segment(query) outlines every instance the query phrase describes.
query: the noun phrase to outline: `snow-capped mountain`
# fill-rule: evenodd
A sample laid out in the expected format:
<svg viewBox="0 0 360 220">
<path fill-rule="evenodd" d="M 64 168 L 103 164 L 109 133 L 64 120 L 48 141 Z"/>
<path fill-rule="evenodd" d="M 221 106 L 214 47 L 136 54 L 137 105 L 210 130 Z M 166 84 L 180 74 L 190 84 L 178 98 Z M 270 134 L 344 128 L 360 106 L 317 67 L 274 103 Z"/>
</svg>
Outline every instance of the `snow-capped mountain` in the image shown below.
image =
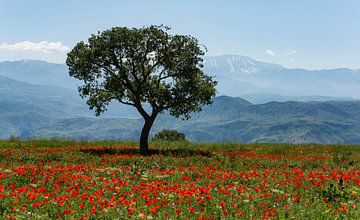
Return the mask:
<svg viewBox="0 0 360 220">
<path fill-rule="evenodd" d="M 234 55 L 220 55 L 222 56 L 208 57 L 204 57 L 204 63 L 205 69 L 214 70 L 219 73 L 230 73 L 251 74 L 255 74 L 266 70 L 270 70 L 274 71 L 284 68 L 281 66 L 276 64 L 272 64 L 258 61 L 246 56 Z"/>
<path fill-rule="evenodd" d="M 219 81 L 218 90 L 219 94 L 233 96 L 242 96 L 246 94 L 255 94 L 259 93 L 274 94 L 279 94 L 293 96 L 324 96 L 347 97 L 360 98 L 360 70 L 356 70 L 344 68 L 320 70 L 292 69 L 285 68 L 280 65 L 262 62 L 253 59 L 245 56 L 231 55 L 221 55 L 223 56 L 204 57 L 204 71 L 213 76 Z"/>
</svg>

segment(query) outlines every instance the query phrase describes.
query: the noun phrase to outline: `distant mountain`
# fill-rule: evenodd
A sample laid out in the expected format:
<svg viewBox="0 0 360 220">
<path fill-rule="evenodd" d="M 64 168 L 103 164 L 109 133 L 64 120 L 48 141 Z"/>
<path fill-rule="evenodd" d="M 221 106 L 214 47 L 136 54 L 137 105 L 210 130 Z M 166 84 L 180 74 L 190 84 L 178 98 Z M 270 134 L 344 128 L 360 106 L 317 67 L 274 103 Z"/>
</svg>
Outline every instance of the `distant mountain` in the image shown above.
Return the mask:
<svg viewBox="0 0 360 220">
<path fill-rule="evenodd" d="M 20 61 L 10 61 L 0 62 L 0 76 L 7 77 L 16 80 L 26 82 L 31 84 L 46 85 L 61 87 L 73 90 L 76 90 L 79 83 L 73 78 L 68 75 L 68 68 L 63 64 L 59 64 L 49 63 L 44 61 L 34 60 L 22 60 Z"/>
<path fill-rule="evenodd" d="M 266 93 L 264 94 L 245 94 L 241 96 L 243 98 L 254 104 L 262 104 L 274 101 L 281 102 L 295 101 L 302 102 L 321 101 L 319 102 L 328 101 L 354 101 L 358 100 L 358 99 L 347 97 L 341 97 L 321 96 L 290 96 L 275 94 Z"/>
<path fill-rule="evenodd" d="M 5 138 L 13 135 L 17 136 L 29 129 L 37 129 L 55 122 L 71 118 L 84 117 L 94 118 L 94 111 L 90 111 L 84 100 L 81 99 L 76 91 L 59 87 L 53 86 L 35 85 L 0 76 L 0 138 Z M 137 112 L 130 107 L 121 105 L 114 105 L 100 118 L 113 117 L 119 117 L 138 118 L 139 116 Z"/>
<path fill-rule="evenodd" d="M 32 111 L 40 113 L 43 115 L 60 118 L 79 116 L 90 116 L 90 112 L 84 103 L 75 91 L 53 86 L 35 85 L 15 80 L 5 77 L 0 77 L 0 99 L 1 107 L 0 109 L 1 115 L 7 114 L 20 113 L 18 112 L 28 113 Z M 23 108 L 24 105 L 30 106 L 27 108 Z"/>
<path fill-rule="evenodd" d="M 178 120 L 165 113 L 159 116 L 152 130 L 152 135 L 156 132 L 163 129 L 176 129 L 185 133 L 190 140 L 203 141 L 225 141 L 248 142 L 272 142 L 295 143 L 337 143 L 360 144 L 360 101 L 300 102 L 272 102 L 258 105 L 254 105 L 243 99 L 224 96 L 215 98 L 213 106 L 206 106 L 202 112 L 194 114 L 189 121 Z M 98 119 L 79 118 L 75 119 L 67 119 L 59 123 L 55 123 L 47 127 L 23 134 L 23 137 L 58 137 L 96 139 L 116 139 L 137 140 L 143 123 L 141 119 Z"/>
<path fill-rule="evenodd" d="M 360 98 L 358 92 L 360 83 L 358 70 L 343 69 L 310 71 L 301 69 L 287 69 L 275 64 L 260 62 L 247 57 L 226 55 L 217 57 L 205 58 L 205 71 L 210 74 L 215 75 L 219 85 L 218 89 L 219 95 L 224 94 L 229 95 L 216 97 L 212 106 L 205 106 L 201 113 L 194 114 L 189 121 L 178 120 L 165 113 L 159 116 L 152 131 L 153 133 L 165 128 L 173 128 L 184 132 L 189 139 L 200 141 L 278 142 L 307 143 L 360 143 L 360 102 L 352 98 Z M 37 61 L 0 62 L 0 138 L 6 138 L 13 135 L 25 138 L 34 137 L 62 137 L 82 139 L 128 139 L 137 140 L 142 124 L 139 114 L 133 108 L 115 103 L 109 106 L 109 110 L 99 118 L 94 118 L 94 112 L 89 110 L 84 100 L 80 98 L 76 89 L 77 82 L 68 76 L 66 66 Z M 234 98 L 229 96 L 239 96 L 244 98 Z"/>
<path fill-rule="evenodd" d="M 281 94 L 287 96 L 310 96 L 314 97 L 318 96 L 347 97 L 360 98 L 360 70 L 355 70 L 343 68 L 326 70 L 317 70 L 291 69 L 285 68 L 279 65 L 257 61 L 249 57 L 234 55 L 221 55 L 223 56 L 205 57 L 204 61 L 205 71 L 209 74 L 214 75 L 219 82 L 219 94 L 233 96 L 242 96 L 246 94 Z"/>
<path fill-rule="evenodd" d="M 226 73 L 255 75 L 264 74 L 268 71 L 274 72 L 275 71 L 282 70 L 283 68 L 281 65 L 268 63 L 257 61 L 251 58 L 246 56 L 234 55 L 220 55 L 222 56 L 205 57 L 204 62 L 205 67 L 211 70 L 215 70 L 215 74 L 220 73 Z"/>
<path fill-rule="evenodd" d="M 322 101 L 321 97 L 328 97 L 324 100 L 348 100 L 349 97 L 360 99 L 360 70 L 343 69 L 321 70 L 288 69 L 276 64 L 261 62 L 245 56 L 231 55 L 221 55 L 223 56 L 204 57 L 204 71 L 208 74 L 215 76 L 218 83 L 217 89 L 219 95 L 225 95 L 235 97 L 247 97 L 255 103 L 263 103 L 266 101 Z M 23 61 L 0 62 L 0 75 L 9 78 L 33 84 L 55 86 L 70 89 L 76 91 L 77 87 L 81 83 L 68 75 L 68 69 L 66 65 L 62 64 L 54 64 L 43 61 L 29 60 L 21 60 Z M 252 99 L 256 97 L 257 100 Z"/>
<path fill-rule="evenodd" d="M 34 85 L 14 80 L 4 77 L 0 77 L 0 138 L 5 138 L 11 135 L 18 136 L 23 132 L 30 129 L 37 129 L 46 126 L 50 123 L 67 118 L 86 116 L 91 117 L 90 112 L 78 96 L 76 96 L 74 91 L 52 86 L 44 86 Z"/>
</svg>

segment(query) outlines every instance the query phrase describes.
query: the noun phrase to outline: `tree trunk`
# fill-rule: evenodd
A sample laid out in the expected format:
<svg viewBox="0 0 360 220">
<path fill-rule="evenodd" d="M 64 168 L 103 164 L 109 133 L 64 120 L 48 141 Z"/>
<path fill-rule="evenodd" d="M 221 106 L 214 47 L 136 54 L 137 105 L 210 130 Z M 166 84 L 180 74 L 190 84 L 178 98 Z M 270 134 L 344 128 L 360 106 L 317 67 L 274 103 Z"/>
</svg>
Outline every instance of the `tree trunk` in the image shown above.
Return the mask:
<svg viewBox="0 0 360 220">
<path fill-rule="evenodd" d="M 152 116 L 149 118 L 145 119 L 145 122 L 143 127 L 142 130 L 140 138 L 140 153 L 143 154 L 147 154 L 149 150 L 148 143 L 148 139 L 150 131 L 156 116 Z"/>
</svg>

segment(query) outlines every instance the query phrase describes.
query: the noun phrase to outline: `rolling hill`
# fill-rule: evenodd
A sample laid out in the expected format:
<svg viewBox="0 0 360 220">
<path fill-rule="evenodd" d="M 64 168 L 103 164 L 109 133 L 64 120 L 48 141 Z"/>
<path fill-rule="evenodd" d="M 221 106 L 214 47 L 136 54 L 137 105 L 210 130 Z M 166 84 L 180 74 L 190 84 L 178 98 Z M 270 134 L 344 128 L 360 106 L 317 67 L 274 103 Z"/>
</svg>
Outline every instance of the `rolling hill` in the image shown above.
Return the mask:
<svg viewBox="0 0 360 220">
<path fill-rule="evenodd" d="M 184 132 L 189 140 L 204 141 L 269 142 L 298 143 L 339 143 L 356 144 L 360 143 L 360 101 L 301 102 L 272 102 L 264 104 L 254 105 L 242 99 L 225 96 L 216 97 L 212 106 L 206 106 L 202 112 L 194 114 L 189 121 L 184 121 L 171 117 L 167 113 L 160 115 L 156 121 L 152 130 L 152 135 L 156 132 L 163 129 L 175 129 Z M 116 139 L 137 140 L 143 123 L 141 119 L 101 118 L 78 118 L 74 119 L 67 119 L 36 130 L 30 133 L 23 134 L 23 138 L 34 137 L 51 137 L 85 139 Z"/>
<path fill-rule="evenodd" d="M 190 140 L 205 141 L 273 142 L 310 143 L 346 143 L 351 144 L 360 143 L 360 101 L 356 100 L 357 94 L 354 89 L 359 85 L 359 71 L 346 69 L 315 71 L 296 69 L 287 69 L 275 64 L 270 64 L 259 62 L 247 57 L 227 55 L 205 59 L 205 70 L 215 74 L 219 83 L 219 94 L 227 94 L 226 88 L 231 96 L 236 96 L 241 93 L 243 98 L 224 96 L 216 97 L 212 106 L 206 106 L 201 113 L 194 114 L 189 121 L 178 120 L 165 113 L 159 116 L 152 130 L 152 134 L 162 129 L 169 128 L 180 130 L 185 133 Z M 48 138 L 53 137 L 83 139 L 118 139 L 137 140 L 142 124 L 139 114 L 131 107 L 120 105 L 116 103 L 110 106 L 108 111 L 99 118 L 94 117 L 94 113 L 90 111 L 75 89 L 76 85 L 67 74 L 65 65 L 53 64 L 39 61 L 0 62 L 0 138 L 7 138 L 12 135 L 24 138 Z M 326 89 L 331 83 L 336 89 L 331 93 Z M 331 97 L 332 93 L 338 96 L 343 93 L 343 97 Z M 322 82 L 324 82 L 322 87 L 315 87 Z M 287 95 L 279 95 L 275 92 L 279 92 Z M 295 85 L 295 81 L 299 81 L 299 85 Z M 303 85 L 309 83 L 309 88 Z M 315 89 L 321 92 L 316 94 Z"/>
<path fill-rule="evenodd" d="M 12 135 L 15 136 L 19 136 L 24 132 L 29 132 L 29 130 L 37 129 L 50 124 L 56 122 L 71 118 L 83 117 L 94 118 L 94 112 L 89 110 L 84 100 L 81 99 L 76 91 L 54 86 L 35 85 L 0 76 L 0 138 L 6 138 Z M 114 109 L 110 107 L 110 110 L 101 117 L 103 118 L 112 117 L 120 117 L 137 118 L 138 116 L 134 110 L 127 106 L 123 106 L 119 107 L 114 105 Z"/>
</svg>

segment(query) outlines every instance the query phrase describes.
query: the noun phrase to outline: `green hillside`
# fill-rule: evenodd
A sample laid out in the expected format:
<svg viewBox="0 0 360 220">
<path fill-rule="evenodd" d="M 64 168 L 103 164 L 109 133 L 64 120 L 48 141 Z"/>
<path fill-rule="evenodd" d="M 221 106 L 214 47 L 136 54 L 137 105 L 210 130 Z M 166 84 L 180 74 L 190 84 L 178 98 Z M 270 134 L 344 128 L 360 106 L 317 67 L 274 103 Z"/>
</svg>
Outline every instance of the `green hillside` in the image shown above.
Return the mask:
<svg viewBox="0 0 360 220">
<path fill-rule="evenodd" d="M 152 134 L 163 129 L 175 129 L 185 133 L 188 139 L 199 141 L 226 141 L 249 142 L 273 142 L 296 143 L 360 143 L 360 124 L 358 118 L 360 111 L 360 102 L 311 102 L 307 103 L 297 102 L 288 102 L 282 103 L 274 102 L 258 105 L 254 105 L 242 99 L 223 96 L 215 98 L 213 105 L 205 107 L 201 113 L 194 114 L 190 121 L 183 121 L 164 114 L 159 116 L 152 130 Z M 137 140 L 142 124 L 142 119 L 99 119 L 78 118 L 70 119 L 36 130 L 24 137 L 58 137 L 100 139 L 120 139 Z"/>
<path fill-rule="evenodd" d="M 226 96 L 220 96 L 215 98 L 213 105 L 204 107 L 203 111 L 192 115 L 191 120 L 183 121 L 170 116 L 166 113 L 159 116 L 156 121 L 152 130 L 152 135 L 156 132 L 163 129 L 175 129 L 185 133 L 188 139 L 199 141 L 223 141 L 256 142 L 312 143 L 344 143 L 351 144 L 360 143 L 360 101 L 341 101 L 299 102 L 292 101 L 284 102 L 271 102 L 263 104 L 253 104 L 244 99 Z M 142 121 L 136 111 L 130 107 L 115 103 L 110 106 L 109 111 L 97 118 L 75 91 L 53 86 L 35 85 L 18 81 L 5 77 L 0 77 L 0 138 L 7 138 L 11 136 L 18 136 L 24 138 L 49 138 L 53 137 L 79 139 L 108 139 L 137 140 L 142 126 Z"/>
</svg>

